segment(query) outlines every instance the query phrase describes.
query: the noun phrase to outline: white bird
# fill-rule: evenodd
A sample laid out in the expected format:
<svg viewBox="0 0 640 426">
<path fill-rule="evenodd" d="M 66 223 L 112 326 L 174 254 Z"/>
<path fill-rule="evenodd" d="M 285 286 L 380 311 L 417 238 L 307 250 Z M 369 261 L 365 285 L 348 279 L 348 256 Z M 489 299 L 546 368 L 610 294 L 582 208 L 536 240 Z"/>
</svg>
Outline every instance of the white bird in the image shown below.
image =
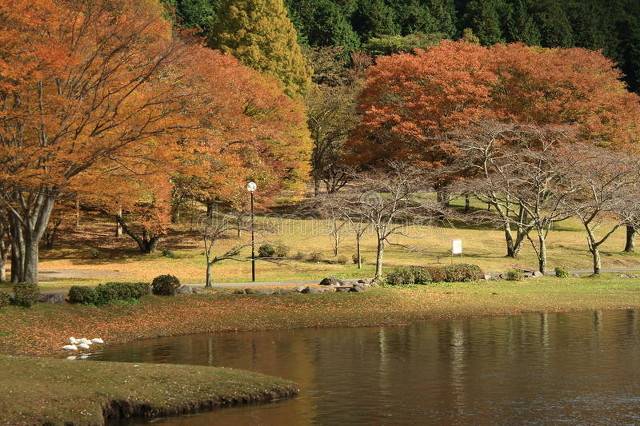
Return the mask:
<svg viewBox="0 0 640 426">
<path fill-rule="evenodd" d="M 86 338 L 81 338 L 79 341 L 79 343 L 82 343 L 90 345 L 92 344 L 91 340 L 90 340 Z"/>
<path fill-rule="evenodd" d="M 104 343 L 103 339 L 99 338 L 95 338 L 91 340 L 92 343 L 99 344 L 104 344 Z"/>
<path fill-rule="evenodd" d="M 78 358 L 75 356 L 69 356 L 65 359 L 70 360 L 75 360 Z"/>
<path fill-rule="evenodd" d="M 80 359 L 84 359 L 83 360 L 88 358 L 89 356 L 89 354 L 84 354 L 80 356 Z"/>
<path fill-rule="evenodd" d="M 72 351 L 77 351 L 79 347 L 74 344 L 71 345 L 66 345 L 62 348 L 63 350 Z"/>
<path fill-rule="evenodd" d="M 88 350 L 86 349 L 90 349 L 90 345 L 86 343 L 85 344 L 84 342 L 79 345 L 78 344 L 78 348 Z"/>
<path fill-rule="evenodd" d="M 69 344 L 74 345 L 78 343 L 79 343 L 77 339 L 74 337 L 70 337 L 68 340 Z"/>
</svg>

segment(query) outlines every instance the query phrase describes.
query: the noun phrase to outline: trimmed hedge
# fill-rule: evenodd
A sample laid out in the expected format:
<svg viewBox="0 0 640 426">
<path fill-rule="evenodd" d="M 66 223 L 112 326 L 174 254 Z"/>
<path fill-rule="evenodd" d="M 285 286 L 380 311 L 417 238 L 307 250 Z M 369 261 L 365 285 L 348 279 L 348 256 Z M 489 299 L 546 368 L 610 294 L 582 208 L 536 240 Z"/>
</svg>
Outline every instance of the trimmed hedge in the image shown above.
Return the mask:
<svg viewBox="0 0 640 426">
<path fill-rule="evenodd" d="M 478 281 L 484 278 L 484 274 L 480 267 L 476 265 L 468 264 L 454 264 L 454 265 L 445 266 L 446 282 L 465 282 Z"/>
<path fill-rule="evenodd" d="M 170 275 L 162 275 L 155 278 L 154 279 L 151 285 L 153 294 L 161 296 L 175 296 L 177 291 L 181 284 L 178 278 L 174 276 Z"/>
<path fill-rule="evenodd" d="M 27 283 L 17 284 L 14 287 L 14 292 L 13 303 L 16 305 L 29 308 L 37 303 L 40 295 L 39 288 L 37 284 Z"/>
<path fill-rule="evenodd" d="M 100 306 L 108 304 L 115 301 L 128 300 L 137 300 L 150 293 L 150 286 L 146 283 L 108 283 L 101 284 L 94 288 L 82 286 L 74 286 L 70 288 L 68 295 L 68 302 L 75 304 L 92 304 Z"/>
<path fill-rule="evenodd" d="M 10 295 L 4 292 L 0 291 L 0 308 L 4 307 L 9 305 L 11 301 Z"/>
<path fill-rule="evenodd" d="M 445 268 L 442 266 L 427 266 L 426 265 L 425 270 L 429 272 L 430 276 L 431 276 L 432 282 L 446 282 L 447 280 L 447 276 Z"/>
<path fill-rule="evenodd" d="M 386 283 L 389 285 L 409 285 L 418 284 L 422 285 L 431 283 L 432 281 L 429 271 L 425 267 L 411 266 L 407 267 L 398 267 L 386 276 Z"/>
</svg>

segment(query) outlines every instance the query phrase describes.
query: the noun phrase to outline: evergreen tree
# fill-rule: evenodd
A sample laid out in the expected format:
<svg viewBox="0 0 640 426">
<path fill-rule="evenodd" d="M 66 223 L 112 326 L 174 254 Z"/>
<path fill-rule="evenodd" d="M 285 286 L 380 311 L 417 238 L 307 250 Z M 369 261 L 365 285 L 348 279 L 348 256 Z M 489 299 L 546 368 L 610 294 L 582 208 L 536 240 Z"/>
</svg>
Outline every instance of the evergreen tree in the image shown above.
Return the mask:
<svg viewBox="0 0 640 426">
<path fill-rule="evenodd" d="M 507 37 L 509 42 L 521 42 L 530 45 L 540 45 L 541 41 L 541 36 L 534 20 L 529 11 L 529 2 L 526 0 L 512 0 L 511 11 L 507 26 Z"/>
<path fill-rule="evenodd" d="M 358 35 L 354 32 L 349 21 L 342 10 L 337 4 L 330 0 L 289 0 L 289 9 L 296 18 L 293 21 L 302 39 L 311 46 L 333 46 L 342 47 L 344 52 L 350 52 L 356 50 L 360 43 Z"/>
<path fill-rule="evenodd" d="M 431 14 L 435 21 L 435 31 L 443 34 L 447 37 L 451 38 L 462 31 L 462 29 L 456 29 L 456 7 L 453 0 L 426 0 L 426 4 L 428 7 Z"/>
<path fill-rule="evenodd" d="M 181 24 L 187 27 L 200 29 L 203 33 L 207 33 L 213 28 L 215 21 L 217 8 L 219 5 L 219 0 L 177 0 L 176 11 L 180 19 L 179 20 Z"/>
<path fill-rule="evenodd" d="M 367 41 L 372 37 L 384 35 L 394 35 L 399 34 L 400 29 L 395 20 L 395 14 L 393 9 L 382 0 L 359 0 L 356 8 L 351 18 L 352 25 L 354 29 L 360 36 L 363 41 Z"/>
<path fill-rule="evenodd" d="M 437 32 L 437 26 L 435 20 L 431 14 L 427 4 L 423 1 L 419 0 L 389 0 L 388 3 L 394 10 L 398 25 L 400 26 L 402 35 L 407 35 L 415 33 L 428 33 Z"/>
<path fill-rule="evenodd" d="M 223 0 L 221 5 L 217 22 L 209 37 L 210 46 L 231 53 L 248 66 L 275 77 L 281 81 L 287 94 L 291 96 L 305 94 L 310 84 L 311 70 L 298 44 L 296 31 L 288 16 L 283 0 Z"/>
<path fill-rule="evenodd" d="M 501 12 L 505 9 L 505 4 L 500 0 L 471 0 L 467 5 L 466 13 L 465 15 L 468 27 L 472 29 L 474 33 L 480 40 L 483 45 L 491 45 L 497 43 L 505 42 L 502 32 L 501 23 Z"/>
<path fill-rule="evenodd" d="M 532 14 L 541 35 L 541 45 L 544 47 L 570 47 L 574 45 L 573 40 L 573 30 L 564 9 L 561 4 L 555 0 L 538 0 L 532 4 Z"/>
</svg>

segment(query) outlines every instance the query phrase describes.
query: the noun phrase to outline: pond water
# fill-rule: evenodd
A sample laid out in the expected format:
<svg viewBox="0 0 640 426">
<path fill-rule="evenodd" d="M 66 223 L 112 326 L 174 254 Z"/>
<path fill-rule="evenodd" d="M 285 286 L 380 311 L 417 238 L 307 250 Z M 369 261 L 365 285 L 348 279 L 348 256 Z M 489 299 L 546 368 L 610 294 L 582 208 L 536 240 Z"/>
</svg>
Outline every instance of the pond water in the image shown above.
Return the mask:
<svg viewBox="0 0 640 426">
<path fill-rule="evenodd" d="M 400 425 L 423 424 L 640 424 L 640 312 L 630 310 L 560 314 L 531 314 L 519 316 L 423 322 L 401 327 L 271 331 L 189 336 L 149 340 L 121 346 L 108 346 L 92 358 L 98 360 L 206 365 L 239 368 L 287 378 L 300 384 L 303 392 L 295 399 L 271 404 L 232 408 L 187 417 L 164 419 L 155 422 L 170 425 Z"/>
</svg>

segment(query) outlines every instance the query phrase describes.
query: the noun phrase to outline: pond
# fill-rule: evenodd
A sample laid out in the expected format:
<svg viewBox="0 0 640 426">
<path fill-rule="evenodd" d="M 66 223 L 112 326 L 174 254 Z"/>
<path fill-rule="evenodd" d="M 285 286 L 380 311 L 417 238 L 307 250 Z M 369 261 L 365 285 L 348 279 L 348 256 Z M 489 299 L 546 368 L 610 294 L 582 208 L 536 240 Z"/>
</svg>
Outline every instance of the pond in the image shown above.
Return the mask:
<svg viewBox="0 0 640 426">
<path fill-rule="evenodd" d="M 532 314 L 517 316 L 422 322 L 400 327 L 337 329 L 316 329 L 200 335 L 155 339 L 126 345 L 106 347 L 92 359 L 115 361 L 191 364 L 239 368 L 287 378 L 298 383 L 303 390 L 296 399 L 267 405 L 231 408 L 187 417 L 163 419 L 157 423 L 172 425 L 347 425 L 472 424 L 547 424 L 552 423 L 585 424 L 640 423 L 640 312 L 629 310 L 559 314 Z"/>
</svg>

